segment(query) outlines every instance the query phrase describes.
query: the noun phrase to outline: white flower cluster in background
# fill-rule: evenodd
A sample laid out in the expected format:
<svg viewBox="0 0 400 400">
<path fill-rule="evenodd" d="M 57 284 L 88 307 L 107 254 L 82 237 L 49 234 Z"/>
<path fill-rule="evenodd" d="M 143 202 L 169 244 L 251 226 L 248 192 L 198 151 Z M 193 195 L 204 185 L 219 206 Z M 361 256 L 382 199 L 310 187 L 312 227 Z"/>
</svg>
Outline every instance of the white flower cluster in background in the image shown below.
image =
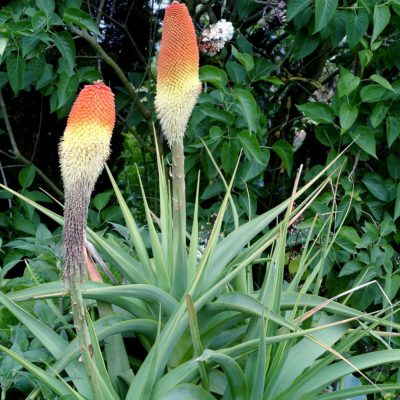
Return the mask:
<svg viewBox="0 0 400 400">
<path fill-rule="evenodd" d="M 200 40 L 199 46 L 201 51 L 206 54 L 210 56 L 214 56 L 223 49 L 226 43 L 232 39 L 234 32 L 234 28 L 231 22 L 222 19 L 215 24 L 211 25 L 203 30 Z"/>
</svg>

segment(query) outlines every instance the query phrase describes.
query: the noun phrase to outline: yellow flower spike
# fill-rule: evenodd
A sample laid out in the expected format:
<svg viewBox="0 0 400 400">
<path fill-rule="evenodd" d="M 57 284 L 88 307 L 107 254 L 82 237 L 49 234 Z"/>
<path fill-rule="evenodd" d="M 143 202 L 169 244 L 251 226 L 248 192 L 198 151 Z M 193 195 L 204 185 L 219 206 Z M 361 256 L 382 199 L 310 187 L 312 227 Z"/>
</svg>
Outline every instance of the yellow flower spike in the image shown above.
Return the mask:
<svg viewBox="0 0 400 400">
<path fill-rule="evenodd" d="M 161 123 L 163 133 L 167 140 L 170 147 L 182 142 L 188 121 L 201 89 L 201 84 L 199 78 L 199 53 L 194 26 L 186 5 L 173 2 L 166 10 L 163 25 L 163 30 L 158 61 L 157 84 L 157 92 L 155 100 L 156 110 Z"/>
<path fill-rule="evenodd" d="M 86 85 L 79 94 L 72 107 L 64 134 L 59 146 L 60 163 L 65 195 L 64 224 L 63 236 L 64 248 L 64 271 L 67 281 L 73 278 L 80 280 L 84 278 L 83 259 L 83 251 L 85 239 L 88 208 L 90 197 L 97 179 L 101 172 L 110 153 L 110 143 L 112 132 L 115 122 L 115 106 L 113 93 L 102 81 L 98 81 L 91 85 Z"/>
</svg>

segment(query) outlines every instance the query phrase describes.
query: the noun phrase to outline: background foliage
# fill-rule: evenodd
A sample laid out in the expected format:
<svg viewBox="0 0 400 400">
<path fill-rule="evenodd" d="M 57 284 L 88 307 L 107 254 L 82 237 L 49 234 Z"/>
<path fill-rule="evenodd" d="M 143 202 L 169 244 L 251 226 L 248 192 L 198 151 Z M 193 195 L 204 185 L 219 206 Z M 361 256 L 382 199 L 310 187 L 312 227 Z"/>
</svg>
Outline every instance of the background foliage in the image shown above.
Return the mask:
<svg viewBox="0 0 400 400">
<path fill-rule="evenodd" d="M 304 165 L 301 183 L 308 182 L 347 145 L 355 141 L 342 158 L 346 163 L 335 186 L 313 203 L 290 233 L 286 255 L 286 277 L 289 281 L 299 268 L 302 249 L 316 214 L 320 228 L 324 226 L 334 203 L 334 221 L 331 228 L 336 237 L 326 256 L 322 275 L 324 296 L 330 297 L 361 284 L 377 280 L 388 296 L 383 296 L 377 285 L 372 285 L 350 296 L 346 301 L 361 311 L 376 310 L 397 299 L 400 286 L 398 263 L 400 200 L 400 89 L 399 70 L 400 1 L 365 0 L 213 1 L 186 1 L 199 34 L 206 25 L 225 17 L 235 26 L 235 38 L 215 57 L 202 54 L 200 76 L 205 86 L 191 118 L 185 142 L 187 187 L 189 216 L 193 213 L 198 173 L 200 169 L 200 237 L 206 242 L 226 189 L 206 151 L 207 146 L 229 182 L 240 154 L 243 150 L 232 192 L 240 223 L 268 210 L 290 196 L 296 171 L 300 164 Z M 0 169 L 2 182 L 31 199 L 60 213 L 61 209 L 48 195 L 62 199 L 56 145 L 65 126 L 65 119 L 80 87 L 85 83 L 101 79 L 111 86 L 116 96 L 118 120 L 113 139 L 111 166 L 129 206 L 138 221 L 144 222 L 143 200 L 135 167 L 137 163 L 151 208 L 159 210 L 155 145 L 151 125 L 157 124 L 153 107 L 156 70 L 156 48 L 159 40 L 163 10 L 156 2 L 53 0 L 14 0 L 0 8 L 0 84 L 1 92 Z M 60 228 L 33 208 L 0 189 L 0 283 L 5 292 L 25 288 L 36 282 L 54 281 L 59 273 Z M 89 226 L 105 231 L 127 246 L 131 245 L 115 196 L 105 178 L 98 185 L 89 216 Z M 23 352 L 45 360 L 43 350 L 4 308 L 0 317 L 5 330 L 2 337 L 3 344 L 17 346 Z M 27 380 L 3 373 L 2 388 L 12 384 L 25 392 L 29 390 Z M 225 216 L 224 234 L 233 230 L 233 215 L 229 207 Z M 47 315 L 43 308 L 52 304 L 31 306 L 36 316 Z M 168 150 L 160 135 L 158 143 L 168 162 Z M 5 357 L 1 369 L 8 372 L 10 360 Z M 150 242 L 143 227 L 146 246 Z M 47 321 L 55 326 L 61 320 Z M 316 240 L 316 248 L 324 246 Z"/>
</svg>

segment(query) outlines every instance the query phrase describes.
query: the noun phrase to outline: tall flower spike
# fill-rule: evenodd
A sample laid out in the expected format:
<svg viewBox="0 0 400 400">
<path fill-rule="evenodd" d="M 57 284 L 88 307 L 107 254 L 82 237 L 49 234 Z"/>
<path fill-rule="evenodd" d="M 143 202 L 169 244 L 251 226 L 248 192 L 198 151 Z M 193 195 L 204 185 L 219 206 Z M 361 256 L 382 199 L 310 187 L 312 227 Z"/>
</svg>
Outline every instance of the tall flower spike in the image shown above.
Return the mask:
<svg viewBox="0 0 400 400">
<path fill-rule="evenodd" d="M 199 78 L 199 53 L 194 26 L 186 5 L 173 2 L 166 10 L 163 25 L 163 30 L 158 61 L 157 84 L 157 92 L 155 100 L 156 110 L 161 123 L 163 133 L 167 140 L 170 147 L 177 143 L 182 143 L 187 124 L 201 89 L 201 84 Z"/>
<path fill-rule="evenodd" d="M 84 276 L 83 262 L 83 251 L 85 239 L 88 208 L 90 197 L 96 181 L 102 170 L 110 152 L 110 140 L 115 121 L 115 106 L 113 92 L 101 81 L 97 81 L 93 84 L 85 86 L 78 96 L 72 107 L 64 134 L 59 146 L 60 163 L 65 195 L 63 242 L 64 242 L 64 271 L 67 282 L 73 279 L 82 280 Z"/>
</svg>

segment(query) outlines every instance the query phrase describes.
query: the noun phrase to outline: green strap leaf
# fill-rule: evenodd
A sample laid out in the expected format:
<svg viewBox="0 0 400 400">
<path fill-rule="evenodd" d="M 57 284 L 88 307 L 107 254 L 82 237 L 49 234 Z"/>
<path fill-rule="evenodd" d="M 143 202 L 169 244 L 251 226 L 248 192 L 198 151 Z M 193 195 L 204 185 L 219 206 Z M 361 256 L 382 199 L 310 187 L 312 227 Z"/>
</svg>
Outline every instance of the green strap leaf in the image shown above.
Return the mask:
<svg viewBox="0 0 400 400">
<path fill-rule="evenodd" d="M 305 382 L 300 379 L 285 393 L 278 397 L 279 400 L 287 399 L 291 399 L 295 396 L 300 399 L 302 395 L 310 394 L 319 389 L 325 388 L 332 382 L 334 382 L 346 375 L 353 373 L 354 369 L 347 363 L 343 361 L 339 361 L 339 362 L 332 364 L 313 374 L 311 378 L 307 377 L 307 381 Z M 392 363 L 398 363 L 400 360 L 400 350 L 392 349 L 390 350 L 377 351 L 348 358 L 346 359 L 360 370 L 366 369 L 380 365 Z M 303 398 L 315 398 L 315 396 L 306 396 Z"/>
<path fill-rule="evenodd" d="M 400 392 L 400 384 L 393 383 L 389 384 L 384 384 L 372 386 L 373 385 L 365 385 L 338 390 L 318 396 L 315 400 L 335 400 L 354 399 L 362 397 L 364 395 L 377 393 L 381 391 L 388 395 L 387 399 L 390 399 L 389 395 L 392 394 L 394 400 L 396 394 Z"/>
<path fill-rule="evenodd" d="M 208 360 L 213 361 L 221 365 L 224 371 L 227 378 L 229 388 L 233 399 L 238 400 L 248 400 L 248 389 L 246 381 L 242 370 L 237 362 L 227 355 L 221 354 L 211 350 L 205 350 L 202 356 L 197 359 L 197 361 L 203 361 Z"/>
<path fill-rule="evenodd" d="M 215 398 L 207 391 L 199 386 L 189 383 L 185 383 L 177 386 L 167 393 L 161 398 L 164 400 L 181 400 L 185 399 L 196 400 L 215 400 Z"/>
<path fill-rule="evenodd" d="M 59 395 L 64 398 L 73 399 L 84 400 L 84 398 L 63 380 L 56 379 L 35 365 L 25 360 L 25 358 L 1 345 L 0 346 L 0 350 L 8 355 L 23 366 L 27 370 L 35 376 L 41 381 L 45 384 L 49 386 L 53 391 Z"/>
</svg>

